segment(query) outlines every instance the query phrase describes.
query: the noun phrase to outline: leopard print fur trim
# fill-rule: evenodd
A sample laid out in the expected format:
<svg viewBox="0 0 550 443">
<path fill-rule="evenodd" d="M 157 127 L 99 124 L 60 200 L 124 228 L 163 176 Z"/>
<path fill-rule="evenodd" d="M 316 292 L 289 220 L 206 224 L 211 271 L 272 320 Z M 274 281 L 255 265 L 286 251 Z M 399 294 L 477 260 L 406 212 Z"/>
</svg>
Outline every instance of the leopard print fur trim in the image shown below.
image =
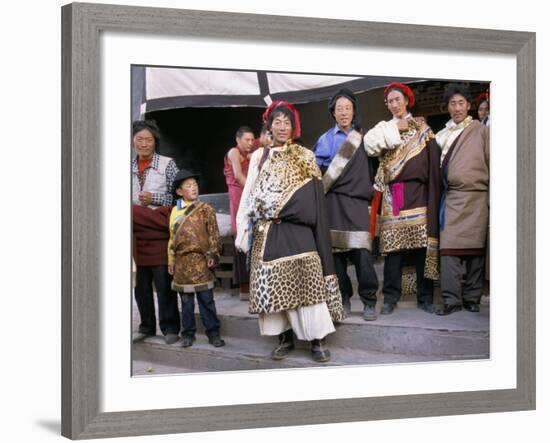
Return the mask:
<svg viewBox="0 0 550 443">
<path fill-rule="evenodd" d="M 426 224 L 420 224 L 418 225 L 408 225 L 385 229 L 381 229 L 380 236 L 380 250 L 382 253 L 386 253 L 394 251 L 414 249 L 427 247 L 427 228 Z"/>
<path fill-rule="evenodd" d="M 402 267 L 401 292 L 402 297 L 412 296 L 416 296 L 417 292 L 417 287 L 416 268 L 413 266 Z"/>
<path fill-rule="evenodd" d="M 438 280 L 440 277 L 439 254 L 439 241 L 437 238 L 429 237 L 428 240 L 426 255 L 424 275 L 427 278 L 433 280 Z"/>
<path fill-rule="evenodd" d="M 344 313 L 341 295 L 338 283 L 337 275 L 329 275 L 324 278 L 325 282 L 326 292 L 326 302 L 333 322 L 341 322 L 344 318 Z"/>
<path fill-rule="evenodd" d="M 252 211 L 252 218 L 256 220 L 278 218 L 280 212 L 295 192 L 313 178 L 321 179 L 321 173 L 315 161 L 314 154 L 308 149 L 296 144 L 288 143 L 283 150 L 270 153 L 270 160 L 262 167 L 253 190 L 250 195 L 250 199 Z"/>
<path fill-rule="evenodd" d="M 440 278 L 440 274 L 439 257 L 437 256 L 433 256 L 427 255 L 425 260 L 424 277 L 428 279 L 434 280 L 438 280 Z"/>
<path fill-rule="evenodd" d="M 317 252 L 311 252 L 269 262 L 262 262 L 257 255 L 252 257 L 250 280 L 249 312 L 253 314 L 265 313 L 269 314 L 325 302 L 327 298 L 325 283 L 322 270 L 321 260 Z"/>
</svg>

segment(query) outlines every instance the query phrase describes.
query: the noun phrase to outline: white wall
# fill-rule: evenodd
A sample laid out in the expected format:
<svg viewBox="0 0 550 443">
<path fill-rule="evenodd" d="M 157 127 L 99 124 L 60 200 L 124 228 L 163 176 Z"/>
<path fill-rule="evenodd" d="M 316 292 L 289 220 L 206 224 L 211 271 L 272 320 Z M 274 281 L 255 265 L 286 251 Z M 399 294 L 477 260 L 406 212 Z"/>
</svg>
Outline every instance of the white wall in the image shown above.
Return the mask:
<svg viewBox="0 0 550 443">
<path fill-rule="evenodd" d="M 0 350 L 2 370 L 0 395 L 3 415 L 0 437 L 7 442 L 41 442 L 60 441 L 60 210 L 60 10 L 62 2 L 55 0 L 4 2 L 0 29 L 2 34 L 2 115 L 3 167 L 0 175 L 3 204 L 1 223 L 3 260 L 1 293 L 4 301 L 1 314 L 3 338 Z M 533 412 L 507 413 L 300 427 L 153 437 L 128 438 L 126 442 L 207 442 L 230 441 L 249 442 L 296 441 L 300 438 L 331 442 L 350 437 L 368 441 L 446 442 L 481 441 L 548 441 L 540 433 L 549 428 L 545 420 L 550 418 L 549 391 L 546 375 L 549 371 L 548 346 L 550 327 L 544 314 L 550 311 L 544 279 L 539 279 L 537 308 L 538 312 L 538 410 Z M 419 8 L 411 2 L 394 0 L 390 9 L 388 2 L 350 1 L 346 3 L 316 2 L 299 2 L 295 0 L 255 1 L 192 0 L 186 1 L 125 1 L 126 4 L 279 14 L 334 18 L 531 31 L 537 31 L 537 79 L 549 79 L 550 33 L 542 3 L 528 0 L 512 6 L 494 6 L 490 2 L 468 1 L 456 2 L 456 15 L 449 13 L 450 2 L 431 1 L 421 2 L 429 7 Z M 546 172 L 543 168 L 550 158 L 542 135 L 547 126 L 543 112 L 547 94 L 538 96 L 538 175 L 541 182 Z M 542 251 L 548 247 L 548 235 L 540 230 L 538 234 L 539 276 L 545 271 Z M 538 219 L 544 222 L 546 198 L 539 189 Z"/>
</svg>

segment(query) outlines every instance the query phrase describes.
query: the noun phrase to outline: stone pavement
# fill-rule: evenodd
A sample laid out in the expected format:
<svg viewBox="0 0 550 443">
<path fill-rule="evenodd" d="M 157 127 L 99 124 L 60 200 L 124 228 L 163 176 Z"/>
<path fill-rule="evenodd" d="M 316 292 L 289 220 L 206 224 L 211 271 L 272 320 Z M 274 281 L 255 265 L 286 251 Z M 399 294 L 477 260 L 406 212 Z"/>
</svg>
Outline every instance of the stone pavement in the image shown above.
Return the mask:
<svg viewBox="0 0 550 443">
<path fill-rule="evenodd" d="M 248 303 L 239 300 L 238 291 L 216 288 L 216 304 L 221 323 L 221 333 L 227 344 L 221 348 L 215 348 L 208 344 L 197 312 L 197 340 L 191 348 L 181 348 L 179 343 L 167 346 L 161 336 L 153 337 L 133 346 L 133 375 L 169 374 L 191 372 L 248 370 L 343 365 L 365 365 L 489 358 L 489 306 L 482 306 L 481 313 L 460 312 L 444 317 L 425 313 L 417 308 L 414 300 L 401 301 L 392 315 L 378 317 L 377 321 L 365 322 L 362 317 L 362 305 L 356 294 L 352 299 L 352 315 L 336 326 L 336 332 L 328 336 L 326 341 L 333 355 L 329 363 L 315 363 L 310 359 L 309 343 L 297 342 L 297 347 L 286 360 L 275 362 L 269 356 L 276 342 L 276 337 L 263 337 L 259 335 L 257 316 L 248 314 Z M 136 331 L 140 316 L 134 303 L 133 327 Z M 382 298 L 380 294 L 377 308 L 379 312 Z"/>
</svg>

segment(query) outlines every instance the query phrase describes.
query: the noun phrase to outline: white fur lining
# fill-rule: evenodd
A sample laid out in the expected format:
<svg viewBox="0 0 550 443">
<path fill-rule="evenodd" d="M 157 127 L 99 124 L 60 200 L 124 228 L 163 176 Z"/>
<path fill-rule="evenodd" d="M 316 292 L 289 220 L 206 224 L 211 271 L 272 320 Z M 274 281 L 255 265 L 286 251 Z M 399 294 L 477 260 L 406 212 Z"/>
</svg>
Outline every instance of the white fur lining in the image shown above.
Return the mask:
<svg viewBox="0 0 550 443">
<path fill-rule="evenodd" d="M 339 177 L 344 169 L 355 153 L 361 142 L 361 134 L 356 130 L 351 131 L 331 162 L 322 179 L 323 183 L 324 191 L 326 194 L 331 187 Z M 351 153 L 348 149 L 343 149 L 347 143 L 352 145 L 354 149 Z M 345 150 L 345 154 L 342 152 Z"/>
<path fill-rule="evenodd" d="M 259 173 L 258 166 L 262 156 L 264 148 L 260 148 L 253 153 L 251 157 L 247 176 L 236 217 L 237 233 L 235 244 L 236 248 L 242 252 L 247 253 L 249 248 L 248 237 L 249 214 L 251 213 L 251 209 L 249 206 L 249 197 L 257 179 Z"/>
<path fill-rule="evenodd" d="M 400 135 L 396 122 L 393 120 L 389 121 L 381 121 L 373 128 L 366 133 L 363 140 L 366 152 L 370 156 L 379 156 L 383 150 L 394 149 L 401 145 L 402 141 Z"/>
</svg>

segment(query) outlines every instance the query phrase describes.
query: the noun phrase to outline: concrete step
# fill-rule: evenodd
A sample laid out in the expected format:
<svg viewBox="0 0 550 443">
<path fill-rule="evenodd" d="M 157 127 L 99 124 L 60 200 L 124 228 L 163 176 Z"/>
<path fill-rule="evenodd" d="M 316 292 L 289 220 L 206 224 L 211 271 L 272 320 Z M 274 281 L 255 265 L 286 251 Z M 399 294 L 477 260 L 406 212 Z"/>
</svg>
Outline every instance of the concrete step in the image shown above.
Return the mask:
<svg viewBox="0 0 550 443">
<path fill-rule="evenodd" d="M 450 359 L 442 356 L 403 355 L 334 347 L 330 347 L 331 355 L 331 361 L 324 363 L 317 363 L 311 359 L 309 343 L 296 342 L 297 346 L 286 359 L 278 361 L 271 360 L 271 352 L 278 341 L 273 337 L 256 337 L 252 339 L 225 337 L 226 346 L 217 349 L 209 344 L 205 335 L 199 334 L 193 346 L 186 348 L 182 348 L 179 342 L 172 345 L 166 345 L 162 337 L 151 337 L 142 342 L 133 345 L 133 375 L 142 375 L 197 372 L 295 368 L 312 367 L 387 364 L 421 362 Z"/>
<path fill-rule="evenodd" d="M 388 316 L 379 316 L 376 321 L 365 322 L 362 317 L 363 306 L 357 296 L 352 297 L 352 314 L 342 322 L 336 325 L 336 332 L 325 338 L 332 355 L 331 363 L 316 364 L 310 357 L 310 351 L 308 342 L 296 341 L 297 347 L 287 359 L 277 362 L 271 359 L 270 354 L 277 341 L 275 337 L 262 337 L 259 333 L 257 316 L 248 313 L 248 302 L 239 300 L 238 289 L 231 290 L 216 288 L 215 293 L 216 307 L 221 323 L 221 334 L 228 345 L 221 348 L 215 348 L 208 344 L 196 305 L 197 340 L 191 348 L 181 348 L 179 344 L 166 345 L 162 337 L 152 337 L 133 346 L 134 375 L 143 375 L 211 371 L 225 371 L 309 367 L 332 365 L 364 365 L 489 358 L 490 344 L 489 336 L 490 326 L 489 318 L 490 310 L 488 306 L 482 306 L 481 313 L 459 312 L 444 317 L 426 313 L 416 308 L 416 302 L 406 301 L 400 302 L 394 313 Z M 133 329 L 138 330 L 139 314 L 134 303 Z M 377 312 L 382 306 L 378 303 Z"/>
<path fill-rule="evenodd" d="M 357 297 L 352 297 L 352 315 L 336 326 L 336 332 L 327 336 L 327 344 L 335 347 L 350 348 L 355 350 L 385 352 L 401 354 L 450 356 L 461 355 L 467 358 L 489 358 L 489 308 L 483 305 L 480 313 L 460 312 L 444 317 L 426 313 L 418 309 L 415 302 L 400 302 L 394 313 L 388 316 L 378 316 L 378 320 L 367 322 L 362 319 L 363 306 Z M 248 303 L 226 293 L 216 295 L 216 305 L 221 324 L 222 335 L 238 338 L 249 338 L 259 336 L 257 316 L 248 313 Z M 201 324 L 197 314 L 197 325 Z M 381 303 L 376 307 L 379 313 Z"/>
</svg>

